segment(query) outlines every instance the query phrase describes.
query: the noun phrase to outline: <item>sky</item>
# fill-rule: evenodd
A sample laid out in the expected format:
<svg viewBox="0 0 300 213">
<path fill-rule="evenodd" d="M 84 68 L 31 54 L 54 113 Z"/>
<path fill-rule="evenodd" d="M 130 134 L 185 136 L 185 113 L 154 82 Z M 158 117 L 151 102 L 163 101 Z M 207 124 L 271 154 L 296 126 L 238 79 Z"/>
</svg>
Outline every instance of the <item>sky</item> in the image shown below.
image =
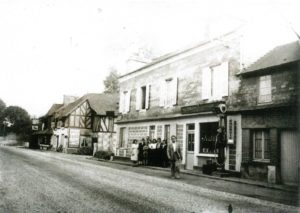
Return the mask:
<svg viewBox="0 0 300 213">
<path fill-rule="evenodd" d="M 247 25 L 244 49 L 248 55 L 249 63 L 274 46 L 298 39 L 291 29 L 291 25 L 300 35 L 300 13 L 297 11 L 300 5 L 297 0 L 222 0 L 192 0 L 109 0 L 105 1 L 96 0 L 0 0 L 0 98 L 8 105 L 18 105 L 28 111 L 31 116 L 40 116 L 46 113 L 53 103 L 62 103 L 64 95 L 72 95 L 81 96 L 89 92 L 103 92 L 103 81 L 113 67 L 121 74 L 127 71 L 127 60 L 142 49 L 151 51 L 151 57 L 157 57 L 194 43 L 198 43 L 209 37 L 215 36 L 229 31 L 240 25 Z"/>
</svg>

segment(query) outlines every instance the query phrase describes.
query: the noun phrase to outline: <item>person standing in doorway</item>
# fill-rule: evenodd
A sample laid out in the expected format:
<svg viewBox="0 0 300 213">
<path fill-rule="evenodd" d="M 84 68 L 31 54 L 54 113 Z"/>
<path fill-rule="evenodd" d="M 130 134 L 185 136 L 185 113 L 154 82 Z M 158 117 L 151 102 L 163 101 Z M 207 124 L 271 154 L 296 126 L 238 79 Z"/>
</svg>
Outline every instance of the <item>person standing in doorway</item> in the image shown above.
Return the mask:
<svg viewBox="0 0 300 213">
<path fill-rule="evenodd" d="M 179 166 L 180 162 L 182 159 L 181 149 L 179 145 L 176 140 L 177 139 L 176 136 L 172 135 L 171 138 L 171 143 L 168 145 L 167 150 L 167 155 L 171 165 L 171 178 L 174 178 L 179 179 L 180 177 L 180 170 Z"/>
</svg>

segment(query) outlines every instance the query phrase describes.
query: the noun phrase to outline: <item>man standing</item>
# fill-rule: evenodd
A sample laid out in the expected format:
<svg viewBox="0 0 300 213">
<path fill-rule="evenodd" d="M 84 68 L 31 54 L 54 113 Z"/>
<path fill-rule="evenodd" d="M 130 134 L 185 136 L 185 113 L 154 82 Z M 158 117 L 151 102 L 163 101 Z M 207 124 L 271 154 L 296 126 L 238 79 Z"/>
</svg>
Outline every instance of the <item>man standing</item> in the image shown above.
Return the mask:
<svg viewBox="0 0 300 213">
<path fill-rule="evenodd" d="M 174 178 L 179 179 L 180 177 L 180 170 L 179 166 L 180 162 L 182 159 L 181 150 L 179 145 L 176 141 L 176 136 L 172 135 L 171 138 L 171 143 L 168 145 L 167 150 L 167 154 L 169 161 L 170 159 L 171 169 L 171 177 Z"/>
</svg>

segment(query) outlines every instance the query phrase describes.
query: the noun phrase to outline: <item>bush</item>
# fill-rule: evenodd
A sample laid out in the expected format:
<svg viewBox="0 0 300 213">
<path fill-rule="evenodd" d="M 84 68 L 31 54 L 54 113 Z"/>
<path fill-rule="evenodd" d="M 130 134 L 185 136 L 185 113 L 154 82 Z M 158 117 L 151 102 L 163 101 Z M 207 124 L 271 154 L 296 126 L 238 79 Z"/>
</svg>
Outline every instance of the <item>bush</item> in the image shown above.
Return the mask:
<svg viewBox="0 0 300 213">
<path fill-rule="evenodd" d="M 110 160 L 111 156 L 114 156 L 114 153 L 110 151 L 97 151 L 94 156 L 95 157 L 99 159 L 101 159 Z"/>
<path fill-rule="evenodd" d="M 90 147 L 80 147 L 77 152 L 77 154 L 82 155 L 92 155 L 93 153 L 93 149 Z"/>
</svg>

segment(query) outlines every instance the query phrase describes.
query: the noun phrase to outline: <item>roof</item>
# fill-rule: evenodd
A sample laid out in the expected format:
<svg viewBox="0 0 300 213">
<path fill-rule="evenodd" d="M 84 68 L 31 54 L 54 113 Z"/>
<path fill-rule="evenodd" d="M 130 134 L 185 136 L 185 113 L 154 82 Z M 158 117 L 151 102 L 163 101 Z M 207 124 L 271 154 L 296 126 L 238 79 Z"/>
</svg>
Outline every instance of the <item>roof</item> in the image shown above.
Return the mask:
<svg viewBox="0 0 300 213">
<path fill-rule="evenodd" d="M 97 115 L 105 115 L 107 111 L 112 111 L 116 112 L 116 106 L 118 98 L 118 94 L 105 94 L 89 93 L 74 101 L 67 105 L 60 108 L 60 109 L 56 111 L 56 117 L 65 117 L 75 110 L 75 109 L 86 101 L 88 101 L 89 104 L 91 108 L 95 111 Z"/>
<path fill-rule="evenodd" d="M 261 70 L 286 64 L 294 62 L 300 60 L 300 46 L 299 41 L 295 41 L 290 43 L 279 46 L 276 47 L 267 53 L 240 73 L 241 74 L 249 73 L 254 71 Z"/>
<path fill-rule="evenodd" d="M 62 108 L 63 104 L 53 104 L 49 110 L 46 114 L 45 116 L 52 116 L 56 110 L 57 111 L 61 106 Z"/>
<path fill-rule="evenodd" d="M 121 78 L 129 75 L 140 71 L 146 68 L 147 68 L 171 58 L 175 57 L 186 52 L 196 49 L 212 42 L 213 41 L 219 40 L 222 38 L 226 37 L 235 33 L 239 30 L 240 27 L 237 27 L 237 28 L 231 31 L 220 36 L 218 36 L 209 40 L 206 40 L 196 44 L 190 45 L 189 46 L 173 52 L 169 53 L 168 53 L 157 58 L 154 58 L 153 61 L 137 69 L 120 76 L 119 79 Z"/>
</svg>

